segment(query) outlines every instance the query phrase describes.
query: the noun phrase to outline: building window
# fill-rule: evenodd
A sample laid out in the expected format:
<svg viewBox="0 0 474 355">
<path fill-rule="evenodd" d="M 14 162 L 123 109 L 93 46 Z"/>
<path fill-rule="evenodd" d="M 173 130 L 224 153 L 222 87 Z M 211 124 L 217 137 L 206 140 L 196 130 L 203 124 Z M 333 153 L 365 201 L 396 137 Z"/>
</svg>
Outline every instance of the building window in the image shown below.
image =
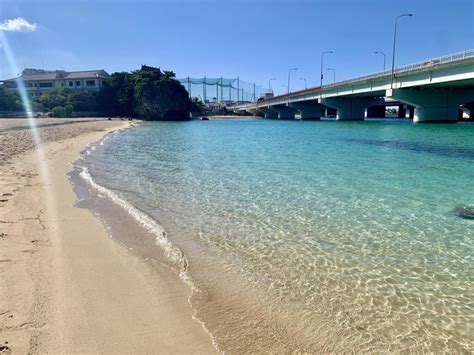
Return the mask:
<svg viewBox="0 0 474 355">
<path fill-rule="evenodd" d="M 29 87 L 33 87 L 33 83 L 28 83 L 27 86 Z"/>
<path fill-rule="evenodd" d="M 76 85 L 77 87 L 81 85 L 80 82 L 81 81 L 76 81 Z"/>
<path fill-rule="evenodd" d="M 73 81 L 69 81 L 69 87 L 73 87 L 74 84 Z"/>
<path fill-rule="evenodd" d="M 95 81 L 93 80 L 87 80 L 86 82 L 86 86 L 95 86 Z"/>
<path fill-rule="evenodd" d="M 39 87 L 42 88 L 48 88 L 53 87 L 53 83 L 51 82 L 41 82 L 43 83 L 39 83 Z"/>
<path fill-rule="evenodd" d="M 37 87 L 38 86 L 37 83 L 34 83 L 34 86 Z"/>
</svg>

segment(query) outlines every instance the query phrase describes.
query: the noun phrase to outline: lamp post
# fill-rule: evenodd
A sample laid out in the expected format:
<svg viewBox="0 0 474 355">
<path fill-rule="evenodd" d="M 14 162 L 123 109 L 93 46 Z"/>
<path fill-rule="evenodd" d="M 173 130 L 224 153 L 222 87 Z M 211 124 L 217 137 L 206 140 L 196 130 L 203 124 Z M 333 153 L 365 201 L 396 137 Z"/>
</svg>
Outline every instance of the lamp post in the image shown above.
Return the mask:
<svg viewBox="0 0 474 355">
<path fill-rule="evenodd" d="M 326 51 L 321 54 L 321 66 L 320 75 L 321 73 L 320 80 L 320 87 L 322 90 L 323 82 L 323 67 L 324 55 L 328 54 L 332 54 L 334 52 L 332 51 Z"/>
<path fill-rule="evenodd" d="M 375 54 L 379 54 L 383 55 L 383 71 L 385 71 L 386 67 L 386 54 L 383 52 L 379 51 L 375 51 Z"/>
<path fill-rule="evenodd" d="M 336 81 L 336 72 L 334 68 L 327 68 L 328 71 L 332 71 L 333 73 L 333 83 L 337 82 Z"/>
<path fill-rule="evenodd" d="M 302 79 L 305 83 L 305 89 L 307 89 L 307 82 L 306 78 L 300 78 L 301 81 Z"/>
<path fill-rule="evenodd" d="M 393 89 L 394 74 L 395 60 L 396 42 L 397 28 L 398 20 L 402 17 L 411 17 L 414 15 L 410 13 L 411 14 L 402 14 L 398 16 L 397 17 L 395 21 L 394 35 L 393 40 L 392 59 L 391 79 L 391 83 L 390 88 Z"/>
<path fill-rule="evenodd" d="M 290 70 L 289 68 L 288 75 L 288 81 L 287 92 L 289 95 L 290 91 L 290 75 L 292 71 L 296 71 L 298 69 L 296 68 L 291 68 Z"/>
<path fill-rule="evenodd" d="M 276 78 L 273 78 L 269 79 L 268 83 L 269 93 L 274 91 L 272 89 L 271 86 L 271 82 L 272 80 L 276 80 Z"/>
</svg>

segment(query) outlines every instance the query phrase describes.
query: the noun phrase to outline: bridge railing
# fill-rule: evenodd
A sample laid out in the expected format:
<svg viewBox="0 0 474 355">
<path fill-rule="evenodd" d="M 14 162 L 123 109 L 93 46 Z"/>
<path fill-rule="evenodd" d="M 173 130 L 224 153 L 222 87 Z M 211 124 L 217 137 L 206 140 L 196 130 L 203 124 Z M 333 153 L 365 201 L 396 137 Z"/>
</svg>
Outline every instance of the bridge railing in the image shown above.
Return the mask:
<svg viewBox="0 0 474 355">
<path fill-rule="evenodd" d="M 396 68 L 395 67 L 394 73 L 396 74 L 408 72 L 435 66 L 452 62 L 462 61 L 468 58 L 474 58 L 474 49 L 468 50 L 451 54 L 422 61 Z M 329 88 L 338 86 L 381 77 L 388 75 L 391 75 L 391 69 L 387 70 L 381 71 L 363 76 L 337 82 L 332 84 L 324 85 L 323 88 Z"/>
</svg>

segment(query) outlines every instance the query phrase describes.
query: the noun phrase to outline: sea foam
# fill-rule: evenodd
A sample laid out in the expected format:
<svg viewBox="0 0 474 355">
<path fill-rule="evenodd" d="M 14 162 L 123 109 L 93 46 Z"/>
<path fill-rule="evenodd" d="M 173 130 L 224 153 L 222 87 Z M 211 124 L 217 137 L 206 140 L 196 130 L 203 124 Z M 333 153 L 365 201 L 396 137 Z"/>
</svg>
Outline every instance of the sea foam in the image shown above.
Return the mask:
<svg viewBox="0 0 474 355">
<path fill-rule="evenodd" d="M 189 278 L 187 271 L 188 262 L 185 257 L 182 251 L 171 243 L 167 237 L 164 228 L 148 215 L 125 200 L 109 189 L 96 183 L 90 173 L 87 167 L 80 167 L 81 171 L 79 175 L 85 181 L 94 189 L 114 203 L 122 208 L 142 226 L 151 232 L 152 232 L 158 245 L 165 251 L 165 255 L 173 262 L 180 266 L 179 277 L 195 291 L 195 287 Z"/>
</svg>

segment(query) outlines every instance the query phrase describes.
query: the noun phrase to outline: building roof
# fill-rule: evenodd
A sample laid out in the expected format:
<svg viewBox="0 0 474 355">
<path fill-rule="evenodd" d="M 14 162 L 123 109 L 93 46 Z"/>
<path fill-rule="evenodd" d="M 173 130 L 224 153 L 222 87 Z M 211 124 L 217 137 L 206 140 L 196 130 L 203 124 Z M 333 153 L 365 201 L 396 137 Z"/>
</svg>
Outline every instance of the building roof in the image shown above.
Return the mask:
<svg viewBox="0 0 474 355">
<path fill-rule="evenodd" d="M 89 78 L 100 77 L 104 78 L 109 77 L 109 74 L 104 70 L 92 70 L 88 71 L 80 71 L 68 72 L 66 78 L 67 79 L 82 79 Z"/>
<path fill-rule="evenodd" d="M 63 80 L 74 79 L 90 79 L 99 77 L 100 78 L 106 78 L 110 76 L 106 71 L 102 69 L 98 70 L 76 71 L 68 72 L 59 70 L 51 71 L 42 70 L 36 69 L 25 69 L 19 77 L 6 80 L 4 82 L 10 81 L 14 81 L 20 79 L 23 81 L 43 81 L 63 79 Z"/>
</svg>

